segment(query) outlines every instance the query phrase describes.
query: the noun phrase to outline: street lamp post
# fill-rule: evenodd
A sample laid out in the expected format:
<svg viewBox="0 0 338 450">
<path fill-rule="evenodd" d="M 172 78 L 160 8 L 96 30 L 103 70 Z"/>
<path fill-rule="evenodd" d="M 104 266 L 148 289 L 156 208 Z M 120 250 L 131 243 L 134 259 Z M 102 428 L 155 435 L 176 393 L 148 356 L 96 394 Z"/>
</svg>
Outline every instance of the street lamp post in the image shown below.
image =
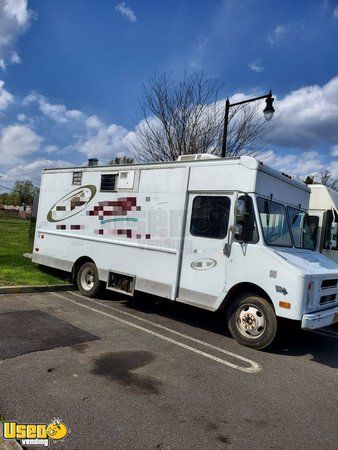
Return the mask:
<svg viewBox="0 0 338 450">
<path fill-rule="evenodd" d="M 225 157 L 226 153 L 227 145 L 227 137 L 228 127 L 229 113 L 230 107 L 238 106 L 244 104 L 259 100 L 266 99 L 266 106 L 263 111 L 265 119 L 268 121 L 272 119 L 275 110 L 273 107 L 273 103 L 274 99 L 270 90 L 269 94 L 249 99 L 234 103 L 230 104 L 231 103 L 227 97 L 225 108 L 224 123 L 223 135 L 222 148 L 221 157 Z"/>
</svg>

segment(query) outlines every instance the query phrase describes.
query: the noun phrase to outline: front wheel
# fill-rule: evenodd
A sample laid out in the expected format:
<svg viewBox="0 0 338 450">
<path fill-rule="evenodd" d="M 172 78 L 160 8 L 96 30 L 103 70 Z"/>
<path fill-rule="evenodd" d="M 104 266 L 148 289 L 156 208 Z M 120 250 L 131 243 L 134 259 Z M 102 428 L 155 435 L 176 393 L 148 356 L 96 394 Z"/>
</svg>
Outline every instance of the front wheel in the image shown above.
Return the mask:
<svg viewBox="0 0 338 450">
<path fill-rule="evenodd" d="M 79 269 L 77 275 L 77 284 L 79 289 L 82 294 L 89 297 L 93 297 L 99 293 L 101 287 L 101 283 L 99 279 L 98 271 L 96 265 L 92 262 L 85 262 Z"/>
<path fill-rule="evenodd" d="M 235 300 L 230 306 L 228 314 L 228 326 L 231 334 L 236 341 L 245 346 L 257 349 L 263 349 L 269 346 L 273 341 L 277 332 L 277 319 L 274 311 L 270 303 L 264 298 L 253 295 L 246 294 Z"/>
</svg>

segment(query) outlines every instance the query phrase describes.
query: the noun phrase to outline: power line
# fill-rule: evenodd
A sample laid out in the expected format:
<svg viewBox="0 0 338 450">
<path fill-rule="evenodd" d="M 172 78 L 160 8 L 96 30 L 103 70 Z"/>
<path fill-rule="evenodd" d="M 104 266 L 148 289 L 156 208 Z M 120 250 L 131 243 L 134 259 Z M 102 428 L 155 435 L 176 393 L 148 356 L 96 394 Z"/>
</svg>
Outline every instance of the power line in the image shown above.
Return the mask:
<svg viewBox="0 0 338 450">
<path fill-rule="evenodd" d="M 7 187 L 6 186 L 0 185 L 0 188 L 6 189 L 12 191 L 15 189 Z"/>
</svg>

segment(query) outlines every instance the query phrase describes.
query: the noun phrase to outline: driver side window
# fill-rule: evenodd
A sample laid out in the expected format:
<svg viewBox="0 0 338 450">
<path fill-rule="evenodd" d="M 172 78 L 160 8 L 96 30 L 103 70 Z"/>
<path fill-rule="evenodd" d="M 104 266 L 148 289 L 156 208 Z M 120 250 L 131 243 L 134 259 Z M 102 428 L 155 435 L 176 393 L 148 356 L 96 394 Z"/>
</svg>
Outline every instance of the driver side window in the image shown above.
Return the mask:
<svg viewBox="0 0 338 450">
<path fill-rule="evenodd" d="M 196 196 L 193 201 L 190 228 L 191 235 L 196 236 L 210 238 L 223 239 L 226 237 L 227 233 L 231 202 L 229 197 L 223 196 Z"/>
</svg>

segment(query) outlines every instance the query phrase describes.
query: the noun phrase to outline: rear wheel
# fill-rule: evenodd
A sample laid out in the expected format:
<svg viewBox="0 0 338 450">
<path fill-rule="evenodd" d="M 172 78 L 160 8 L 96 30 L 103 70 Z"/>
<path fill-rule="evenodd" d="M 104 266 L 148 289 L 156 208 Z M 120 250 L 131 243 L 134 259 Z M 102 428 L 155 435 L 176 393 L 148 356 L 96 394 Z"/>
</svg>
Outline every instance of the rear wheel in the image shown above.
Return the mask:
<svg viewBox="0 0 338 450">
<path fill-rule="evenodd" d="M 77 284 L 79 289 L 82 294 L 89 297 L 93 297 L 97 295 L 101 287 L 101 283 L 99 279 L 98 271 L 96 265 L 92 262 L 85 262 L 79 269 L 77 275 Z"/>
<path fill-rule="evenodd" d="M 277 319 L 274 311 L 270 303 L 266 299 L 254 295 L 246 294 L 235 300 L 230 306 L 228 314 L 228 326 L 231 334 L 236 341 L 243 345 L 257 349 L 263 349 L 269 346 L 273 341 L 277 332 Z"/>
</svg>

